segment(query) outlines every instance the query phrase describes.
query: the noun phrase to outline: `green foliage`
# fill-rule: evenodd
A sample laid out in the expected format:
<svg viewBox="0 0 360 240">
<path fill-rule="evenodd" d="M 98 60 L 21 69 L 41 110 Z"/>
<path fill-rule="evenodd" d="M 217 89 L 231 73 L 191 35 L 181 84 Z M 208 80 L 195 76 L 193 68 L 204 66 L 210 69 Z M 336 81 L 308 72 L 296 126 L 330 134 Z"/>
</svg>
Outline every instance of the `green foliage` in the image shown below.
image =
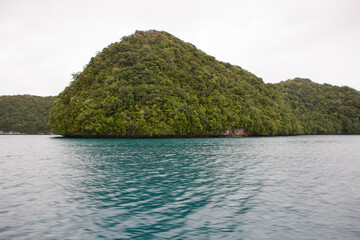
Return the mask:
<svg viewBox="0 0 360 240">
<path fill-rule="evenodd" d="M 73 75 L 74 80 L 56 99 L 49 120 L 53 132 L 67 136 L 149 136 L 180 135 L 184 136 L 205 135 L 222 135 L 225 131 L 243 128 L 260 135 L 280 135 L 342 132 L 347 133 L 359 133 L 359 119 L 355 119 L 359 112 L 358 104 L 359 92 L 352 89 L 324 86 L 302 80 L 288 81 L 277 85 L 265 83 L 259 78 L 240 67 L 221 62 L 199 50 L 191 44 L 184 42 L 165 32 L 152 31 L 139 31 L 128 37 L 124 37 L 121 42 L 113 43 L 93 57 L 82 72 Z M 319 89 L 320 93 L 314 90 L 314 84 Z M 297 87 L 302 87 L 302 92 L 298 92 Z M 340 97 L 336 95 L 338 91 L 342 92 Z M 338 105 L 331 103 L 338 101 Z"/>
<path fill-rule="evenodd" d="M 52 108 L 55 97 L 43 97 L 27 95 L 18 95 L 14 96 L 0 96 L 0 130 L 6 132 L 17 132 L 31 134 L 48 133 L 50 132 L 50 128 L 48 124 L 48 120 L 50 109 Z"/>
<path fill-rule="evenodd" d="M 323 84 L 323 85 L 314 83 L 308 79 L 295 78 L 294 80 L 290 80 L 272 85 L 276 90 L 280 92 L 285 100 L 285 105 L 287 105 L 291 112 L 292 116 L 292 124 L 296 134 L 319 134 L 340 133 L 344 133 L 348 134 L 353 133 L 360 133 L 360 93 L 357 91 L 348 87 L 342 87 L 332 86 L 328 84 Z"/>
</svg>

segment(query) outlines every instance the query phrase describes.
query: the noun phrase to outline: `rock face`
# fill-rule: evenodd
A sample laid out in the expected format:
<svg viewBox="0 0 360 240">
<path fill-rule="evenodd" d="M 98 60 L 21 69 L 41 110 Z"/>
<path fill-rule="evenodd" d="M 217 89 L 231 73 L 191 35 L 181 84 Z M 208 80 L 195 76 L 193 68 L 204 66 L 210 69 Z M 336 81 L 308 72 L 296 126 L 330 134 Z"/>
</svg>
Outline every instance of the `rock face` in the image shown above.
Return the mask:
<svg viewBox="0 0 360 240">
<path fill-rule="evenodd" d="M 226 130 L 224 134 L 224 137 L 243 137 L 256 136 L 257 134 L 253 132 L 248 131 L 248 130 L 243 128 L 240 128 L 236 129 Z"/>
<path fill-rule="evenodd" d="M 8 131 L 10 132 L 2 131 L 0 129 L 0 135 L 19 135 L 23 133 L 18 132 Z"/>
<path fill-rule="evenodd" d="M 151 30 L 149 31 L 138 31 L 134 34 L 108 46 L 91 59 L 82 72 L 73 75 L 74 79 L 57 98 L 51 111 L 49 121 L 52 133 L 70 137 L 110 137 L 133 138 L 158 137 L 235 137 L 263 135 L 311 134 L 343 131 L 348 121 L 343 117 L 338 121 L 338 116 L 348 116 L 345 114 L 331 113 L 333 123 L 325 122 L 329 113 L 326 106 L 321 105 L 324 98 L 314 101 L 318 109 L 324 109 L 320 115 L 315 111 L 308 111 L 307 99 L 313 99 L 313 95 L 307 95 L 308 89 L 314 89 L 313 83 L 301 80 L 277 85 L 266 84 L 259 78 L 240 67 L 221 62 L 199 50 L 194 45 L 184 42 L 168 33 Z M 355 103 L 346 109 L 341 106 L 336 111 L 359 113 Z M 360 125 L 354 116 L 354 124 L 346 129 L 360 131 Z M 307 90 L 297 97 L 298 85 Z M 354 90 L 351 99 L 359 99 L 360 94 Z M 329 91 L 326 87 L 324 94 Z"/>
<path fill-rule="evenodd" d="M 242 128 L 238 129 L 235 129 L 227 130 L 223 132 L 219 133 L 206 134 L 196 133 L 182 134 L 174 133 L 152 134 L 145 133 L 131 134 L 121 134 L 117 133 L 105 134 L 95 134 L 97 135 L 82 134 L 64 135 L 64 137 L 73 138 L 210 138 L 233 137 L 247 137 L 258 136 L 258 134 L 254 133 Z"/>
</svg>

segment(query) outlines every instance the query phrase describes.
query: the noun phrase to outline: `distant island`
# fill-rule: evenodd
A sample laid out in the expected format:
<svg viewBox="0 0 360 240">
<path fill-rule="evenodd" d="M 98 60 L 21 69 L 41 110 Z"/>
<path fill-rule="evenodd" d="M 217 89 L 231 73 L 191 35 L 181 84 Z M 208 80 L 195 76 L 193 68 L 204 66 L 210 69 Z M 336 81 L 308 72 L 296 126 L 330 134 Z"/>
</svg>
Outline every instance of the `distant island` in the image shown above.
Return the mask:
<svg viewBox="0 0 360 240">
<path fill-rule="evenodd" d="M 54 101 L 56 97 L 52 96 L 48 97 L 44 97 L 27 95 L 18 95 L 14 96 L 0 96 L 0 135 L 7 134 L 50 134 L 50 126 L 48 125 L 49 113 L 53 105 Z"/>
<path fill-rule="evenodd" d="M 56 98 L 47 98 L 49 108 L 38 115 L 49 117 L 49 123 L 52 133 L 70 137 L 106 137 L 125 138 L 180 137 L 226 137 L 313 134 L 360 134 L 360 92 L 354 89 L 314 83 L 308 79 L 297 78 L 275 84 L 266 84 L 259 78 L 240 67 L 219 61 L 198 49 L 193 45 L 183 41 L 166 32 L 151 30 L 149 31 L 138 31 L 134 34 L 123 38 L 120 42 L 112 43 L 92 58 L 83 71 L 73 75 L 73 81 Z M 51 132 L 38 123 L 38 129 L 29 123 L 37 122 L 36 117 L 22 120 L 24 126 L 32 126 L 27 129 L 11 124 L 11 118 L 4 122 L 1 114 L 0 131 Z M 26 107 L 22 107 L 22 113 L 26 113 Z M 3 103 L 0 96 L 0 110 Z"/>
</svg>

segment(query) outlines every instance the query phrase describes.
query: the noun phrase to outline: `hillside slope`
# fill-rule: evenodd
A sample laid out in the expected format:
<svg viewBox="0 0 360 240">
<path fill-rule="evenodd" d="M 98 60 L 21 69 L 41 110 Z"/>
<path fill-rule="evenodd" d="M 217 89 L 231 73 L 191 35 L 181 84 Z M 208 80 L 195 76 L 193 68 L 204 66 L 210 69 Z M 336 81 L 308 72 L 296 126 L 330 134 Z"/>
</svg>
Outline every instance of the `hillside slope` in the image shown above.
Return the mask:
<svg viewBox="0 0 360 240">
<path fill-rule="evenodd" d="M 74 79 L 57 98 L 50 115 L 50 124 L 54 133 L 70 137 L 183 137 L 257 135 L 278 135 L 332 133 L 336 132 L 359 133 L 358 122 L 352 115 L 360 113 L 357 105 L 344 109 L 338 109 L 341 113 L 333 124 L 321 123 L 322 119 L 328 120 L 326 112 L 322 111 L 318 114 L 314 111 L 306 108 L 306 101 L 312 101 L 314 92 L 308 91 L 314 83 L 303 84 L 304 90 L 299 95 L 291 81 L 278 84 L 266 84 L 259 78 L 240 67 L 221 62 L 199 50 L 194 45 L 184 42 L 168 33 L 151 30 L 152 31 L 138 31 L 134 34 L 108 46 L 91 59 L 82 72 L 74 74 Z M 343 93 L 341 104 L 351 104 Z M 351 128 L 348 124 L 347 114 L 351 114 Z M 357 98 L 360 92 L 349 90 Z M 320 108 L 327 109 L 327 105 Z"/>
<path fill-rule="evenodd" d="M 295 78 L 295 79 L 282 82 L 273 85 L 278 92 L 284 97 L 286 105 L 291 112 L 294 120 L 292 124 L 296 134 L 317 134 L 340 133 L 347 134 L 356 133 L 360 133 L 360 92 L 348 87 L 344 87 L 332 86 L 328 84 L 318 84 L 313 82 L 308 79 Z"/>
<path fill-rule="evenodd" d="M 50 127 L 48 124 L 49 113 L 54 103 L 55 97 L 43 97 L 27 95 L 18 95 L 14 96 L 0 96 L 0 131 L 5 132 L 14 132 L 30 134 L 50 133 Z"/>
</svg>

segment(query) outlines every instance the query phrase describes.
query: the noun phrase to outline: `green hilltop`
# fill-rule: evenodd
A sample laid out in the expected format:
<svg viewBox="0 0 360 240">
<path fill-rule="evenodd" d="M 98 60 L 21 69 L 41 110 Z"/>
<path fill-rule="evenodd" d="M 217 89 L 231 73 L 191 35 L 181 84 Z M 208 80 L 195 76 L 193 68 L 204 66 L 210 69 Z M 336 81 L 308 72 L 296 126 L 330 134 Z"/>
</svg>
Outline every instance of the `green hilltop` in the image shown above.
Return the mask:
<svg viewBox="0 0 360 240">
<path fill-rule="evenodd" d="M 55 97 L 17 96 L 0 96 L 0 131 L 28 133 L 49 133 L 50 129 L 47 120 L 51 126 L 51 132 L 69 137 L 202 137 L 274 135 L 319 134 L 360 134 L 360 92 L 348 87 L 339 87 L 326 84 L 318 84 L 306 79 L 297 78 L 276 84 L 266 84 L 259 78 L 240 67 L 221 62 L 199 50 L 194 45 L 184 42 L 169 33 L 152 30 L 138 32 L 108 46 L 91 59 L 82 72 L 73 75 L 73 81 L 59 95 L 54 102 Z"/>
<path fill-rule="evenodd" d="M 182 137 L 272 135 L 351 133 L 360 133 L 359 113 L 360 107 L 360 93 L 352 88 L 317 84 L 305 79 L 296 79 L 276 84 L 266 84 L 259 78 L 240 67 L 221 62 L 199 50 L 194 45 L 182 41 L 167 32 L 151 31 L 138 31 L 134 34 L 108 46 L 91 59 L 82 72 L 73 75 L 74 79 L 57 98 L 51 112 L 49 122 L 54 133 L 70 137 Z"/>
<path fill-rule="evenodd" d="M 318 84 L 313 82 L 308 79 L 295 78 L 295 79 L 272 85 L 282 96 L 293 120 L 292 122 L 295 127 L 295 134 L 328 134 L 332 133 L 355 134 L 360 133 L 360 92 L 348 87 L 342 87 L 332 86 L 328 84 Z"/>
<path fill-rule="evenodd" d="M 15 96 L 0 96 L 0 134 L 4 133 L 8 133 L 35 134 L 46 134 L 50 133 L 50 127 L 48 124 L 48 120 L 50 109 L 52 108 L 54 101 L 56 97 L 43 97 L 27 95 L 17 95 Z"/>
</svg>

